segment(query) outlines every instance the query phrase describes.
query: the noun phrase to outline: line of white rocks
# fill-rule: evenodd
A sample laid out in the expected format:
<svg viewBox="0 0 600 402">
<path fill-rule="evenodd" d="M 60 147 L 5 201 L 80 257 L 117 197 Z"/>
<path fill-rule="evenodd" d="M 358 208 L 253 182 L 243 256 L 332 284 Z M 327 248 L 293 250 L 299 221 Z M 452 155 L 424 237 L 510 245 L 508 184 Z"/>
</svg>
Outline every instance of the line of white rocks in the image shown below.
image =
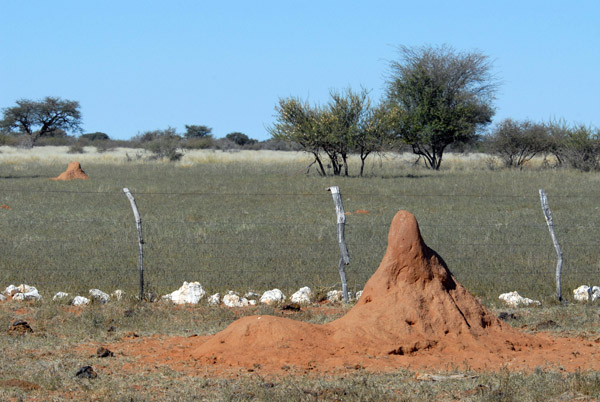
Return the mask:
<svg viewBox="0 0 600 402">
<path fill-rule="evenodd" d="M 224 295 L 217 293 L 207 297 L 207 303 L 210 305 L 224 305 L 228 307 L 241 307 L 257 305 L 259 303 L 273 306 L 284 303 L 288 300 L 281 290 L 276 288 L 271 290 L 266 291 L 261 295 L 254 292 L 249 292 L 241 296 L 238 292 L 230 291 Z M 167 300 L 177 304 L 198 304 L 207 294 L 199 282 L 184 282 L 181 288 L 169 294 L 162 296 L 162 300 Z M 313 291 L 308 287 L 302 287 L 289 298 L 289 302 L 300 304 L 310 304 L 313 300 Z M 326 298 L 329 302 L 338 303 L 342 301 L 342 291 L 338 290 L 333 290 L 328 292 Z M 352 295 L 351 300 L 358 300 L 363 292 L 359 291 Z"/>
<path fill-rule="evenodd" d="M 287 298 L 280 289 L 271 289 L 260 295 L 251 291 L 242 296 L 236 292 L 230 291 L 224 295 L 217 293 L 207 297 L 207 304 L 217 306 L 222 304 L 228 307 L 238 307 L 253 306 L 259 303 L 273 306 L 284 303 Z M 183 282 L 182 286 L 171 293 L 165 295 L 160 299 L 177 304 L 197 304 L 206 296 L 206 292 L 199 282 Z M 0 302 L 9 298 L 16 301 L 35 300 L 41 300 L 42 297 L 37 289 L 33 286 L 22 284 L 18 286 L 10 285 L 0 294 Z M 111 298 L 119 300 L 124 296 L 123 290 L 116 290 L 110 295 L 98 289 L 89 289 L 89 298 L 79 295 L 70 300 L 71 305 L 79 306 L 86 305 L 93 301 L 100 303 L 107 303 Z M 537 306 L 541 305 L 540 301 L 523 297 L 516 291 L 501 294 L 498 298 L 510 307 L 529 306 Z M 600 300 L 600 287 L 583 285 L 573 290 L 575 300 L 580 302 Z M 290 303 L 307 304 L 312 303 L 313 293 L 309 287 L 302 287 L 289 298 Z M 332 303 L 340 303 L 342 299 L 342 290 L 332 290 L 327 293 L 326 300 Z M 53 300 L 62 300 L 71 296 L 67 293 L 59 292 L 53 296 Z M 350 295 L 350 299 L 354 301 L 358 300 L 362 294 L 362 290 Z"/>
<path fill-rule="evenodd" d="M 242 296 L 234 291 L 230 291 L 224 295 L 217 293 L 207 297 L 207 304 L 216 306 L 222 304 L 228 307 L 239 307 L 252 306 L 258 303 L 269 305 L 276 305 L 284 303 L 287 299 L 281 290 L 273 289 L 265 292 L 261 295 L 254 292 L 249 292 Z M 169 301 L 175 304 L 197 304 L 206 296 L 206 292 L 199 282 L 184 282 L 180 288 L 169 294 L 162 296 L 160 300 Z M 0 301 L 10 298 L 17 301 L 30 300 L 41 300 L 42 297 L 37 289 L 33 286 L 22 284 L 20 286 L 10 285 L 0 294 Z M 120 300 L 124 295 L 123 290 L 116 290 L 110 295 L 98 289 L 89 289 L 89 298 L 79 295 L 69 300 L 69 304 L 77 306 L 87 305 L 93 301 L 99 303 L 106 303 L 112 299 Z M 313 293 L 309 287 L 302 287 L 289 298 L 290 303 L 307 304 L 312 303 Z M 327 293 L 326 300 L 333 303 L 340 303 L 342 299 L 342 290 L 332 290 Z M 58 292 L 53 296 L 52 300 L 63 300 L 71 297 L 65 292 Z M 358 300 L 363 292 L 359 291 L 354 294 L 350 294 L 352 300 Z"/>
</svg>

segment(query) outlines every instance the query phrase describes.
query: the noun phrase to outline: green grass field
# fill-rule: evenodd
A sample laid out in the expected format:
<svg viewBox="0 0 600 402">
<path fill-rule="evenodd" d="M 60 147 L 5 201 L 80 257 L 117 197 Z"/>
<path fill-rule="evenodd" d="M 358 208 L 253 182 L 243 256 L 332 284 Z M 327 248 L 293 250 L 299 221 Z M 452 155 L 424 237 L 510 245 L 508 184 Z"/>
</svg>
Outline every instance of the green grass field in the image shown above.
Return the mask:
<svg viewBox="0 0 600 402">
<path fill-rule="evenodd" d="M 230 379 L 189 376 L 166 368 L 134 374 L 119 372 L 121 366 L 135 361 L 126 356 L 100 362 L 76 352 L 77 345 L 109 342 L 132 330 L 143 336 L 209 334 L 221 330 L 241 314 L 278 314 L 264 305 L 241 313 L 203 305 L 191 308 L 137 302 L 133 299 L 86 307 L 78 316 L 50 300 L 56 290 L 85 295 L 91 287 L 110 292 L 120 287 L 131 295 L 137 295 L 137 235 L 131 208 L 121 188 L 131 188 L 143 219 L 147 287 L 159 294 L 173 291 L 184 281 L 199 280 L 209 293 L 228 290 L 260 292 L 278 286 L 288 295 L 299 287 L 339 288 L 335 212 L 328 186 L 339 185 L 348 216 L 346 234 L 352 262 L 347 268 L 351 290 L 359 290 L 378 265 L 385 251 L 388 226 L 397 209 L 407 209 L 417 216 L 425 242 L 445 259 L 454 276 L 496 313 L 500 308 L 498 294 L 514 290 L 543 302 L 542 308 L 516 309 L 512 325 L 596 338 L 599 316 L 595 305 L 556 305 L 554 275 L 556 257 L 540 207 L 538 188 L 546 189 L 564 256 L 563 294 L 571 301 L 573 288 L 583 284 L 598 284 L 598 259 L 600 175 L 559 169 L 498 170 L 486 157 L 449 158 L 438 173 L 414 165 L 412 156 L 377 158 L 368 164 L 367 177 L 327 178 L 304 174 L 308 160 L 300 154 L 247 153 L 201 153 L 186 155 L 180 163 L 145 162 L 124 151 L 77 155 L 46 149 L 37 153 L 2 148 L 0 155 L 0 203 L 12 209 L 0 209 L 0 288 L 23 282 L 37 287 L 46 300 L 35 303 L 6 302 L 0 310 L 0 324 L 7 328 L 14 319 L 26 319 L 35 329 L 33 336 L 0 336 L 0 400 L 208 400 L 231 401 L 268 400 L 463 400 L 486 401 L 523 400 L 593 400 L 600 397 L 600 380 L 597 372 L 559 373 L 550 371 L 482 373 L 455 380 L 438 382 L 414 380 L 416 373 L 406 370 L 385 374 L 353 372 L 341 377 L 316 378 L 311 376 L 266 378 L 251 373 Z M 91 181 L 56 182 L 49 180 L 64 170 L 69 160 L 80 160 Z M 90 363 L 104 367 L 96 381 L 73 378 L 78 367 Z M 316 315 L 302 312 L 296 319 L 319 323 L 334 319 L 338 315 Z M 369 210 L 369 214 L 353 214 L 357 209 Z"/>
<path fill-rule="evenodd" d="M 198 281 L 210 292 L 264 290 L 277 287 L 289 294 L 301 286 L 339 288 L 338 259 L 334 205 L 327 186 L 340 186 L 346 211 L 369 210 L 369 214 L 348 214 L 346 235 L 352 262 L 347 268 L 350 289 L 359 290 L 377 267 L 386 247 L 388 226 L 396 210 L 407 209 L 417 216 L 425 242 L 445 259 L 450 269 L 468 289 L 487 303 L 494 303 L 500 293 L 515 290 L 531 298 L 550 301 L 554 298 L 556 257 L 540 206 L 538 188 L 546 189 L 564 256 L 563 292 L 568 299 L 574 286 L 593 284 L 600 271 L 598 255 L 600 175 L 566 170 L 490 170 L 475 161 L 470 168 L 467 160 L 448 161 L 446 170 L 436 172 L 413 166 L 408 160 L 389 158 L 371 161 L 367 178 L 305 176 L 306 159 L 286 156 L 253 161 L 248 155 L 218 163 L 218 157 L 193 163 L 117 162 L 100 153 L 105 160 L 91 160 L 82 165 L 92 180 L 61 182 L 49 181 L 66 167 L 65 160 L 16 160 L 0 165 L 0 204 L 11 206 L 11 210 L 0 209 L 0 286 L 25 283 L 37 286 L 45 297 L 59 291 L 86 293 L 89 288 L 99 288 L 109 292 L 119 288 L 135 295 L 138 289 L 137 256 L 137 234 L 130 205 L 121 188 L 128 187 L 136 198 L 143 222 L 147 287 L 160 295 L 175 289 L 184 281 Z"/>
</svg>

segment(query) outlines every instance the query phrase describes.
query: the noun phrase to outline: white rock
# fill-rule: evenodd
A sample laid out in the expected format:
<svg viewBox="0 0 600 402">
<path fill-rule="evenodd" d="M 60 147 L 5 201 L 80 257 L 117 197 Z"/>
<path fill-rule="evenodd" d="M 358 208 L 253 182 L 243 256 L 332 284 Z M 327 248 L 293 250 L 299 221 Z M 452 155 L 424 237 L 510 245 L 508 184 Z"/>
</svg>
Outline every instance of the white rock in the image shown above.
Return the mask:
<svg viewBox="0 0 600 402">
<path fill-rule="evenodd" d="M 23 301 L 26 300 L 41 300 L 42 298 L 38 291 L 35 287 L 27 285 L 22 284 L 16 289 L 18 289 L 16 293 L 13 293 L 13 300 Z"/>
<path fill-rule="evenodd" d="M 285 295 L 278 289 L 274 289 L 264 292 L 260 299 L 261 303 L 269 305 L 273 305 L 284 302 L 285 300 Z"/>
<path fill-rule="evenodd" d="M 228 307 L 245 307 L 249 305 L 249 303 L 248 299 L 244 298 L 241 297 L 234 292 L 229 290 L 228 294 L 223 297 L 223 304 Z"/>
<path fill-rule="evenodd" d="M 60 300 L 65 298 L 69 296 L 69 294 L 61 291 L 62 292 L 58 292 L 53 296 L 52 300 Z"/>
<path fill-rule="evenodd" d="M 343 292 L 340 290 L 332 290 L 327 292 L 326 300 L 332 303 L 340 303 L 343 299 Z"/>
<path fill-rule="evenodd" d="M 312 290 L 308 287 L 302 287 L 291 296 L 290 300 L 292 303 L 305 304 L 309 304 L 311 301 L 312 294 Z"/>
<path fill-rule="evenodd" d="M 125 294 L 125 292 L 119 289 L 118 289 L 111 293 L 111 297 L 115 298 L 118 301 L 120 301 L 123 297 Z"/>
<path fill-rule="evenodd" d="M 4 295 L 8 297 L 12 296 L 17 293 L 20 293 L 19 287 L 15 286 L 11 284 L 12 285 L 7 286 L 7 287 L 3 292 Z"/>
<path fill-rule="evenodd" d="M 362 295 L 363 291 L 361 290 L 362 291 L 357 291 L 355 295 L 355 300 L 358 301 Z"/>
<path fill-rule="evenodd" d="M 30 293 L 34 292 L 36 293 L 39 291 L 33 286 L 28 285 L 24 284 L 20 284 L 18 288 L 21 293 Z"/>
<path fill-rule="evenodd" d="M 591 287 L 586 285 L 583 285 L 573 290 L 574 296 L 575 301 L 589 301 L 591 295 L 591 300 L 594 301 L 600 298 L 600 287 L 596 286 Z"/>
<path fill-rule="evenodd" d="M 257 300 L 248 300 L 248 304 L 251 306 L 256 306 L 257 304 Z"/>
<path fill-rule="evenodd" d="M 29 293 L 33 292 L 35 293 L 39 293 L 37 289 L 35 287 L 28 285 L 24 284 L 18 285 L 20 286 L 15 286 L 11 284 L 3 291 L 3 294 L 8 297 L 13 296 L 19 293 Z"/>
<path fill-rule="evenodd" d="M 541 305 L 540 301 L 529 299 L 530 298 L 525 298 L 521 296 L 515 291 L 512 292 L 504 293 L 499 296 L 499 299 L 503 301 L 506 304 L 511 307 L 517 307 L 520 305 L 528 306 L 529 305 Z"/>
<path fill-rule="evenodd" d="M 593 286 L 591 291 L 592 297 L 592 301 L 596 301 L 595 300 L 600 298 L 600 287 L 598 286 Z"/>
<path fill-rule="evenodd" d="M 95 301 L 104 304 L 106 303 L 110 300 L 110 296 L 106 293 L 98 289 L 90 289 L 89 292 L 90 297 Z"/>
<path fill-rule="evenodd" d="M 71 304 L 74 306 L 80 306 L 87 305 L 91 302 L 90 301 L 88 298 L 81 296 L 77 296 L 72 300 Z"/>
<path fill-rule="evenodd" d="M 182 287 L 175 291 L 162 297 L 162 299 L 169 300 L 176 304 L 196 304 L 204 297 L 206 293 L 199 282 L 183 282 Z"/>
<path fill-rule="evenodd" d="M 584 285 L 581 286 L 573 290 L 574 295 L 574 299 L 577 301 L 588 301 L 590 296 L 591 290 L 590 286 Z"/>
<path fill-rule="evenodd" d="M 6 300 L 6 297 L 2 294 L 0 294 L 0 301 L 2 301 Z"/>
<path fill-rule="evenodd" d="M 220 293 L 215 293 L 217 294 L 214 294 L 209 297 L 208 297 L 207 301 L 209 305 L 219 305 L 221 302 L 221 297 Z"/>
</svg>

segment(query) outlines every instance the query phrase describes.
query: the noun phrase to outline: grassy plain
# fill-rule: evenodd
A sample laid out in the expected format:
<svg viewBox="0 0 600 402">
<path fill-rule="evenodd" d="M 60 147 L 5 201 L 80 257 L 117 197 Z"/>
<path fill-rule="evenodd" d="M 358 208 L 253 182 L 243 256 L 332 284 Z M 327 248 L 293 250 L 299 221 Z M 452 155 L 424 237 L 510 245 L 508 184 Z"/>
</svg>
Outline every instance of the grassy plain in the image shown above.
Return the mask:
<svg viewBox="0 0 600 402">
<path fill-rule="evenodd" d="M 490 170 L 490 161 L 481 156 L 448 158 L 442 171 L 434 172 L 412 164 L 414 157 L 405 155 L 371 159 L 365 177 L 319 177 L 305 172 L 309 159 L 303 154 L 263 152 L 229 153 L 205 151 L 188 154 L 180 163 L 154 162 L 131 159 L 135 149 L 94 154 L 90 147 L 84 155 L 45 151 L 16 158 L 11 147 L 0 154 L 0 203 L 13 209 L 0 209 L 0 253 L 0 285 L 27 283 L 38 287 L 46 298 L 58 291 L 86 293 L 89 288 L 99 288 L 109 292 L 119 288 L 135 295 L 137 288 L 137 236 L 132 211 L 121 188 L 129 187 L 135 197 L 142 217 L 145 242 L 145 265 L 148 288 L 161 295 L 180 286 L 183 281 L 199 281 L 210 292 L 264 290 L 277 287 L 289 294 L 301 286 L 329 288 L 339 286 L 335 212 L 328 186 L 340 186 L 347 215 L 346 235 L 352 262 L 347 268 L 351 290 L 359 290 L 377 267 L 386 248 L 388 226 L 397 209 L 407 209 L 416 215 L 426 242 L 445 259 L 451 270 L 468 289 L 488 303 L 494 303 L 499 293 L 515 290 L 531 298 L 549 301 L 554 297 L 556 255 L 540 207 L 538 189 L 546 189 L 564 255 L 563 288 L 568 298 L 573 288 L 583 284 L 593 284 L 600 271 L 598 256 L 600 175 L 560 169 Z M 80 160 L 91 181 L 54 182 L 48 179 L 62 172 L 69 160 Z M 355 210 L 367 210 L 369 214 L 356 214 Z"/>
<path fill-rule="evenodd" d="M 448 157 L 439 173 L 415 165 L 412 155 L 390 155 L 369 160 L 366 178 L 305 175 L 308 157 L 295 153 L 243 152 L 227 153 L 206 151 L 189 153 L 179 163 L 147 162 L 139 150 L 115 150 L 97 154 L 89 147 L 84 154 L 68 154 L 65 148 L 46 148 L 27 151 L 1 147 L 0 152 L 0 203 L 12 209 L 0 209 L 0 288 L 25 283 L 36 286 L 46 300 L 32 304 L 2 303 L 0 323 L 6 329 L 14 319 L 24 319 L 33 324 L 35 334 L 20 337 L 0 336 L 0 399 L 79 400 L 380 400 L 591 400 L 600 397 L 600 379 L 597 372 L 567 374 L 538 370 L 532 373 L 499 372 L 440 382 L 416 381 L 414 372 L 402 370 L 391 374 L 350 373 L 342 378 L 288 377 L 269 379 L 248 373 L 235 379 L 199 378 L 165 369 L 133 374 L 120 371 L 127 358 L 102 361 L 104 375 L 95 380 L 74 379 L 74 371 L 83 364 L 101 364 L 78 353 L 77 345 L 93 342 L 104 343 L 131 330 L 143 336 L 209 334 L 224 328 L 241 314 L 277 314 L 265 307 L 238 313 L 220 307 L 174 308 L 168 305 L 139 303 L 132 299 L 88 308 L 77 314 L 49 300 L 56 291 L 86 295 L 91 287 L 110 292 L 120 287 L 130 295 L 137 295 L 137 237 L 133 215 L 122 188 L 131 188 L 143 219 L 147 287 L 160 295 L 178 288 L 183 281 L 200 281 L 209 293 L 230 290 L 260 292 L 277 286 L 289 295 L 299 287 L 339 288 L 335 212 L 328 186 L 339 185 L 347 213 L 346 235 L 352 260 L 347 269 L 351 290 L 359 290 L 377 267 L 385 251 L 389 224 L 396 211 L 403 208 L 416 214 L 425 242 L 443 257 L 456 278 L 495 312 L 499 311 L 498 294 L 513 290 L 544 302 L 541 308 L 511 310 L 518 317 L 510 323 L 530 331 L 545 330 L 597 338 L 598 310 L 592 305 L 556 305 L 554 274 L 556 257 L 540 207 L 538 189 L 546 189 L 564 255 L 563 294 L 572 302 L 572 289 L 582 284 L 598 284 L 600 266 L 598 258 L 600 175 L 563 169 L 546 169 L 539 163 L 523 170 L 502 170 L 489 156 Z M 72 160 L 79 160 L 92 180 L 64 182 L 50 181 Z M 301 314 L 296 319 L 322 323 L 337 317 Z M 351 172 L 358 172 L 355 160 Z"/>
</svg>

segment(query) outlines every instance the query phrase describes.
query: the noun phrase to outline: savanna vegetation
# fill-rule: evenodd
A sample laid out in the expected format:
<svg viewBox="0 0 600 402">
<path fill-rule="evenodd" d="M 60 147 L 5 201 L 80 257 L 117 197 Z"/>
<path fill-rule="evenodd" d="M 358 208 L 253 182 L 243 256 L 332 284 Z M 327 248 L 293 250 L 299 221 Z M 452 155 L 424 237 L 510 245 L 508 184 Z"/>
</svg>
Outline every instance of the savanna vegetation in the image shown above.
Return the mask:
<svg viewBox="0 0 600 402">
<path fill-rule="evenodd" d="M 5 150 L 0 168 L 2 203 L 13 209 L 1 210 L 4 225 L 0 242 L 3 252 L 0 283 L 39 283 L 47 295 L 55 291 L 83 292 L 93 287 L 113 290 L 119 287 L 133 294 L 137 285 L 137 235 L 131 210 L 121 188 L 128 187 L 136 198 L 144 223 L 147 278 L 150 289 L 160 295 L 181 285 L 182 281 L 199 280 L 209 291 L 282 289 L 288 295 L 300 286 L 335 287 L 339 280 L 337 269 L 338 255 L 333 203 L 326 188 L 335 184 L 341 189 L 348 218 L 347 236 L 352 260 L 348 274 L 352 290 L 359 290 L 377 266 L 386 246 L 386 233 L 392 217 L 398 209 L 406 209 L 417 215 L 426 241 L 446 259 L 453 272 L 470 290 L 487 302 L 494 302 L 500 292 L 515 290 L 541 300 L 553 298 L 555 254 L 539 204 L 538 189 L 546 189 L 565 255 L 565 289 L 592 282 L 598 268 L 595 244 L 598 225 L 596 221 L 597 175 L 572 169 L 548 169 L 540 157 L 520 170 L 504 168 L 501 159 L 488 156 L 448 157 L 447 168 L 436 171 L 414 164 L 416 157 L 388 154 L 372 160 L 364 169 L 367 180 L 354 177 L 321 177 L 303 172 L 309 157 L 290 153 L 272 153 L 269 160 L 251 162 L 258 154 L 205 151 L 187 152 L 177 164 L 151 161 L 130 150 L 96 154 L 98 159 L 82 159 L 84 170 L 93 180 L 59 183 L 48 180 L 63 171 L 71 155 L 64 153 L 60 161 L 25 155 L 21 163 Z M 358 167 L 363 161 L 352 156 L 348 165 Z M 94 150 L 88 149 L 81 157 L 90 157 Z M 355 210 L 366 210 L 369 214 L 355 214 Z M 113 154 L 120 162 L 108 161 Z"/>
<path fill-rule="evenodd" d="M 415 380 L 416 373 L 405 369 L 385 375 L 354 371 L 341 378 L 308 376 L 267 378 L 246 372 L 231 380 L 186 375 L 165 367 L 133 374 L 124 369 L 135 362 L 130 356 L 102 362 L 103 375 L 93 381 L 74 378 L 75 369 L 91 361 L 76 348 L 85 343 L 106 343 L 126 333 L 180 335 L 213 334 L 243 314 L 278 314 L 277 309 L 261 306 L 239 312 L 203 304 L 185 309 L 150 301 L 190 281 L 200 281 L 208 292 L 260 292 L 277 287 L 289 295 L 303 285 L 315 289 L 318 295 L 340 287 L 337 266 L 339 258 L 334 208 L 328 186 L 340 186 L 347 215 L 346 237 L 352 262 L 346 268 L 351 291 L 360 290 L 379 264 L 386 247 L 387 231 L 395 211 L 406 208 L 417 216 L 425 242 L 442 256 L 457 279 L 490 309 L 514 313 L 509 323 L 529 331 L 548 330 L 598 339 L 599 314 L 595 304 L 574 304 L 571 291 L 581 284 L 598 285 L 599 196 L 600 133 L 597 128 L 561 121 L 536 122 L 507 119 L 490 127 L 496 84 L 488 57 L 478 52 L 459 52 L 446 47 L 399 48 L 399 60 L 392 62 L 384 100 L 371 100 L 367 90 L 332 90 L 327 105 L 313 105 L 295 96 L 278 100 L 269 141 L 258 141 L 239 131 L 216 139 L 210 126 L 190 123 L 181 134 L 171 127 L 138 133 L 129 140 L 115 140 L 103 132 L 81 133 L 79 102 L 50 97 L 36 101 L 24 99 L 3 110 L 0 156 L 0 288 L 24 283 L 36 286 L 45 299 L 32 303 L 0 302 L 0 324 L 7 328 L 16 320 L 26 320 L 34 325 L 34 334 L 15 337 L 0 333 L 0 399 L 187 400 L 457 400 L 563 400 L 600 398 L 598 372 L 566 374 L 554 371 L 473 373 L 467 368 L 448 368 L 468 376 L 441 382 Z M 563 284 L 564 305 L 555 301 L 554 276 L 556 256 L 541 210 L 538 189 L 546 189 L 564 255 Z M 93 305 L 74 313 L 63 303 L 50 300 L 56 291 L 85 295 L 91 287 L 111 292 L 119 287 L 129 296 L 107 305 Z M 141 212 L 144 233 L 146 301 L 138 301 L 138 252 L 136 227 L 123 187 L 130 188 Z M 542 302 L 542 307 L 508 310 L 499 304 L 498 294 L 514 290 Z M 68 161 L 78 159 L 91 180 L 62 182 L 48 180 L 63 171 Z M 293 318 L 322 324 L 343 314 L 343 308 L 331 314 L 298 313 Z"/>
<path fill-rule="evenodd" d="M 406 370 L 381 375 L 354 370 L 343 377 L 316 378 L 309 375 L 264 378 L 248 372 L 233 379 L 195 377 L 165 368 L 135 374 L 126 368 L 135 362 L 133 355 L 101 360 L 79 351 L 80 344 L 105 344 L 131 331 L 143 336 L 157 334 L 182 335 L 215 333 L 243 314 L 279 314 L 275 308 L 258 307 L 240 312 L 203 305 L 181 309 L 163 303 L 137 302 L 137 237 L 132 212 L 121 188 L 129 187 L 136 198 L 144 224 L 147 288 L 158 295 L 174 290 L 184 281 L 199 280 L 209 293 L 228 290 L 260 292 L 278 286 L 288 295 L 305 284 L 321 292 L 339 287 L 335 213 L 328 186 L 340 185 L 347 215 L 347 238 L 352 262 L 347 268 L 351 290 L 359 290 L 376 268 L 384 252 L 390 219 L 398 209 L 408 209 L 417 215 L 425 241 L 442 256 L 458 279 L 495 312 L 508 311 L 514 314 L 511 324 L 533 331 L 548 330 L 597 338 L 598 315 L 596 306 L 574 304 L 570 290 L 583 283 L 595 284 L 599 269 L 595 245 L 599 234 L 596 213 L 598 174 L 572 169 L 546 169 L 541 158 L 534 158 L 521 169 L 506 169 L 499 157 L 466 158 L 449 155 L 439 172 L 414 164 L 416 157 L 387 154 L 366 164 L 364 178 L 305 175 L 306 155 L 275 152 L 261 162 L 250 162 L 265 153 L 206 151 L 187 152 L 177 163 L 130 158 L 127 151 L 110 150 L 97 154 L 86 146 L 83 166 L 91 181 L 56 182 L 48 180 L 62 171 L 72 154 L 35 154 L 23 149 L 19 160 L 7 147 L 2 149 L 0 202 L 12 209 L 0 209 L 2 223 L 0 285 L 27 283 L 38 287 L 45 300 L 28 304 L 1 303 L 0 322 L 7 329 L 16 318 L 29 321 L 35 333 L 19 337 L 0 334 L 2 398 L 64 399 L 66 391 L 76 399 L 127 400 L 207 398 L 213 400 L 267 400 L 277 397 L 293 400 L 422 400 L 459 398 L 474 400 L 599 398 L 598 373 L 563 374 L 541 369 L 534 372 L 471 373 L 467 368 L 448 369 L 467 376 L 440 382 L 414 379 L 417 373 Z M 555 253 L 541 212 L 537 191 L 540 187 L 547 190 L 565 257 L 563 289 L 568 305 L 559 305 L 554 298 Z M 124 289 L 129 296 L 121 302 L 89 306 L 76 315 L 63 303 L 50 301 L 55 291 L 86 295 L 89 288 Z M 513 290 L 543 301 L 542 308 L 506 309 L 499 304 L 497 294 Z M 294 318 L 321 324 L 343 314 L 343 309 L 333 314 L 298 313 Z M 75 370 L 90 363 L 101 373 L 95 380 L 75 379 Z M 360 158 L 349 158 L 351 169 L 360 167 Z"/>
</svg>

